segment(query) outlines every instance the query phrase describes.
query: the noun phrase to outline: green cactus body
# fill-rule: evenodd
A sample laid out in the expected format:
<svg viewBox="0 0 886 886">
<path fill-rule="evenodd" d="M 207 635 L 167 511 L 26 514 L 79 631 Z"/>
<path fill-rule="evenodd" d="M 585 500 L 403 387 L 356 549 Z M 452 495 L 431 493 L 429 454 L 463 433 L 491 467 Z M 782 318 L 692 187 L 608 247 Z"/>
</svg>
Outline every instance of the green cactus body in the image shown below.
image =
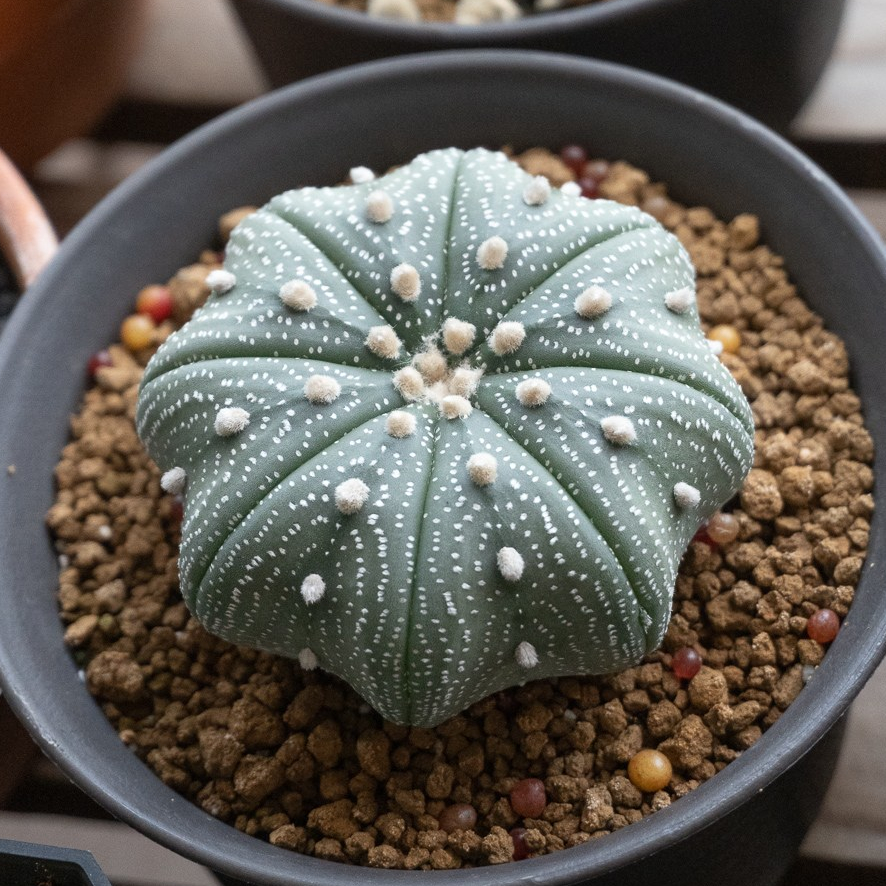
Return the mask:
<svg viewBox="0 0 886 886">
<path fill-rule="evenodd" d="M 179 570 L 184 600 L 209 631 L 228 640 L 300 659 L 303 668 L 320 667 L 345 679 L 385 717 L 403 723 L 434 725 L 494 691 L 535 678 L 614 671 L 633 664 L 660 643 L 667 624 L 678 562 L 699 524 L 735 493 L 752 462 L 753 423 L 746 400 L 703 336 L 694 304 L 694 270 L 678 241 L 638 209 L 553 191 L 499 153 L 450 149 L 431 152 L 374 182 L 286 192 L 243 221 L 232 235 L 215 296 L 156 353 L 146 371 L 138 405 L 138 431 L 172 487 L 186 494 Z"/>
</svg>

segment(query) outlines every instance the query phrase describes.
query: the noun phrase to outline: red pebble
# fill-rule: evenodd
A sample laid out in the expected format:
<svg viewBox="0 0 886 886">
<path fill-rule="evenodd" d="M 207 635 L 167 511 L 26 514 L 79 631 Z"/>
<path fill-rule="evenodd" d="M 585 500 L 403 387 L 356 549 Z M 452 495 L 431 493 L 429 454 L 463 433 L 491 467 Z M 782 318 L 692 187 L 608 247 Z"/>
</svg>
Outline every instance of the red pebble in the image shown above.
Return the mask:
<svg viewBox="0 0 886 886">
<path fill-rule="evenodd" d="M 577 183 L 581 189 L 581 195 L 586 198 L 590 199 L 594 199 L 599 195 L 598 181 L 590 177 L 584 176 L 578 179 Z"/>
<path fill-rule="evenodd" d="M 834 640 L 840 630 L 840 619 L 832 609 L 824 608 L 814 613 L 807 621 L 807 635 L 813 640 L 821 644 L 827 644 Z"/>
<path fill-rule="evenodd" d="M 477 814 L 475 809 L 472 805 L 465 803 L 456 803 L 444 808 L 438 818 L 439 828 L 448 833 L 458 830 L 470 830 L 477 824 Z"/>
<path fill-rule="evenodd" d="M 577 144 L 568 144 L 563 147 L 560 152 L 560 160 L 577 174 L 581 174 L 588 158 L 586 150 L 581 146 Z"/>
<path fill-rule="evenodd" d="M 694 535 L 691 541 L 694 542 L 700 542 L 705 544 L 712 548 L 716 548 L 719 545 L 708 535 L 706 526 L 702 526 Z"/>
<path fill-rule="evenodd" d="M 150 285 L 145 287 L 139 292 L 136 302 L 136 311 L 141 314 L 145 314 L 151 317 L 157 325 L 170 317 L 173 311 L 173 301 L 169 287 L 160 285 Z"/>
<path fill-rule="evenodd" d="M 582 172 L 583 176 L 593 179 L 598 182 L 607 177 L 609 170 L 609 162 L 598 159 L 589 161 L 584 166 Z"/>
<path fill-rule="evenodd" d="M 682 647 L 672 656 L 671 668 L 674 674 L 679 678 L 683 680 L 691 680 L 699 671 L 702 665 L 702 659 L 699 653 L 691 647 Z"/>
<path fill-rule="evenodd" d="M 180 497 L 176 496 L 170 504 L 170 513 L 172 518 L 176 523 L 180 523 L 183 518 L 183 504 Z"/>
<path fill-rule="evenodd" d="M 101 350 L 90 357 L 87 364 L 87 371 L 90 377 L 94 377 L 98 369 L 104 367 L 108 367 L 112 365 L 112 361 L 110 353 L 106 350 Z"/>
<path fill-rule="evenodd" d="M 529 849 L 525 841 L 525 836 L 528 830 L 523 827 L 515 827 L 509 833 L 512 839 L 514 845 L 513 860 L 523 860 L 529 856 Z"/>
<path fill-rule="evenodd" d="M 518 815 L 524 818 L 537 818 L 542 814 L 547 804 L 545 788 L 543 781 L 536 778 L 527 778 L 519 781 L 512 787 L 510 794 L 510 801 L 513 811 Z"/>
</svg>

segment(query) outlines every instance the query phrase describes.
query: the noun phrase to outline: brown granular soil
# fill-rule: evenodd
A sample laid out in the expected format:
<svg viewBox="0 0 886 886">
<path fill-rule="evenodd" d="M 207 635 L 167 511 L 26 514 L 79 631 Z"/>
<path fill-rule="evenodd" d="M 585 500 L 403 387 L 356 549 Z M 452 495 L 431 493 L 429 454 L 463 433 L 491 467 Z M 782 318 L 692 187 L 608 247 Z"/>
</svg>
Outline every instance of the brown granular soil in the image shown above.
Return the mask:
<svg viewBox="0 0 886 886">
<path fill-rule="evenodd" d="M 120 345 L 112 347 L 113 366 L 101 369 L 71 425 L 72 437 L 57 467 L 58 499 L 47 517 L 62 559 L 59 598 L 68 643 L 86 672 L 87 685 L 127 744 L 169 785 L 213 815 L 271 843 L 326 859 L 386 868 L 447 869 L 510 861 L 515 850 L 509 830 L 524 826 L 523 848 L 540 855 L 595 839 L 663 808 L 711 777 L 753 744 L 792 702 L 826 650 L 806 634 L 807 617 L 823 606 L 846 616 L 865 555 L 872 509 L 872 440 L 863 425 L 859 398 L 850 390 L 845 346 L 799 298 L 778 256 L 760 242 L 758 220 L 746 214 L 724 223 L 705 207 L 684 208 L 637 168 L 616 161 L 600 185 L 600 195 L 639 205 L 661 220 L 686 245 L 698 271 L 698 302 L 705 325 L 730 324 L 742 333 L 739 352 L 722 356 L 752 404 L 757 429 L 755 466 L 731 508 L 741 527 L 738 539 L 721 547 L 699 539 L 691 543 L 680 569 L 672 617 L 662 649 L 637 666 L 611 676 L 545 680 L 496 694 L 432 730 L 387 724 L 341 681 L 317 671 L 305 673 L 292 661 L 228 644 L 207 634 L 186 610 L 177 587 L 178 503 L 159 489 L 159 474 L 136 438 L 133 421 L 139 378 L 150 352 L 131 355 Z M 209 251 L 171 280 L 178 325 L 206 298 L 204 279 L 219 257 Z M 626 764 L 640 748 L 656 748 L 669 757 L 675 772 L 666 789 L 644 794 L 627 778 Z M 544 780 L 547 802 L 538 819 L 520 819 L 508 798 L 513 784 L 527 776 Z M 574 176 L 555 156 L 536 148 L 519 157 L 530 172 L 548 174 L 556 185 Z M 673 652 L 689 644 L 701 654 L 705 666 L 687 683 L 669 668 Z M 474 829 L 445 831 L 440 814 L 454 804 L 472 804 L 478 817 Z M 157 330 L 158 342 L 174 328 L 169 321 Z"/>
</svg>

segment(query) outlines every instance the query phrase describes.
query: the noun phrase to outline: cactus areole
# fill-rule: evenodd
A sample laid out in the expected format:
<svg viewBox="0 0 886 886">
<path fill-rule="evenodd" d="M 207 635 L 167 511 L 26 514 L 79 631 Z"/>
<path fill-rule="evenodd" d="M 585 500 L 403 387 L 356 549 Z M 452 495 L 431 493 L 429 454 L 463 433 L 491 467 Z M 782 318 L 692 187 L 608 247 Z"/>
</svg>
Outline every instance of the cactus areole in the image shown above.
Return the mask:
<svg viewBox="0 0 886 886">
<path fill-rule="evenodd" d="M 162 346 L 145 370 L 136 423 L 149 452 L 185 496 L 179 576 L 186 604 L 209 631 L 230 641 L 298 659 L 303 668 L 319 667 L 348 681 L 379 713 L 396 722 L 433 726 L 495 691 L 536 678 L 610 672 L 630 666 L 659 645 L 666 629 L 679 559 L 700 523 L 736 492 L 752 462 L 753 424 L 747 401 L 702 334 L 695 305 L 693 268 L 683 247 L 653 219 L 635 208 L 546 189 L 501 153 L 444 149 L 425 154 L 384 177 L 340 187 L 298 189 L 278 196 L 235 228 L 209 302 Z"/>
</svg>

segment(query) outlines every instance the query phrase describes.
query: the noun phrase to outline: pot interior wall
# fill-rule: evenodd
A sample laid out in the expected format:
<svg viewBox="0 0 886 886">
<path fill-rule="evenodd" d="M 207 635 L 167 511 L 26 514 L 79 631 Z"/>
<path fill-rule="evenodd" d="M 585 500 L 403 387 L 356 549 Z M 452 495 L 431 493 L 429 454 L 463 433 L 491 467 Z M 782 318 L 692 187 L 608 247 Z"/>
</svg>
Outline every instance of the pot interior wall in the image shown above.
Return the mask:
<svg viewBox="0 0 886 886">
<path fill-rule="evenodd" d="M 124 747 L 87 692 L 62 642 L 55 598 L 58 565 L 42 520 L 53 497 L 52 469 L 66 440 L 68 418 L 83 393 L 86 358 L 112 340 L 139 287 L 166 278 L 213 240 L 216 217 L 233 206 L 261 202 L 287 187 L 339 181 L 354 164 L 381 169 L 432 147 L 512 144 L 517 147 L 578 141 L 600 156 L 627 159 L 668 182 L 676 199 L 708 205 L 724 216 L 747 210 L 761 215 L 765 240 L 784 256 L 809 302 L 847 342 L 876 447 L 886 448 L 886 418 L 880 393 L 886 385 L 886 371 L 879 357 L 886 334 L 886 314 L 880 302 L 886 285 L 886 266 L 881 247 L 835 187 L 820 172 L 753 122 L 661 81 L 611 66 L 546 55 L 485 52 L 452 54 L 384 63 L 304 83 L 234 112 L 177 145 L 105 201 L 72 235 L 11 320 L 0 343 L 0 602 L 0 671 L 11 703 L 50 755 L 112 812 L 168 846 L 228 874 L 263 884 L 348 882 L 354 870 L 276 849 L 223 825 L 168 789 Z M 655 882 L 692 883 L 688 878 L 666 880 L 661 861 L 640 860 L 708 825 L 756 794 L 827 733 L 882 655 L 885 614 L 884 521 L 877 514 L 872 527 L 870 555 L 855 606 L 813 682 L 763 739 L 715 779 L 644 823 L 574 850 L 520 863 L 519 873 L 549 884 L 581 882 L 632 863 L 660 871 Z M 432 876 L 438 886 L 508 883 L 518 871 L 507 866 Z M 709 880 L 721 859 L 700 852 L 699 875 Z M 365 870 L 360 878 L 378 884 L 395 880 L 389 872 Z M 764 848 L 766 836 L 750 828 L 746 838 Z M 882 489 L 884 460 L 876 464 L 876 483 Z"/>
</svg>

